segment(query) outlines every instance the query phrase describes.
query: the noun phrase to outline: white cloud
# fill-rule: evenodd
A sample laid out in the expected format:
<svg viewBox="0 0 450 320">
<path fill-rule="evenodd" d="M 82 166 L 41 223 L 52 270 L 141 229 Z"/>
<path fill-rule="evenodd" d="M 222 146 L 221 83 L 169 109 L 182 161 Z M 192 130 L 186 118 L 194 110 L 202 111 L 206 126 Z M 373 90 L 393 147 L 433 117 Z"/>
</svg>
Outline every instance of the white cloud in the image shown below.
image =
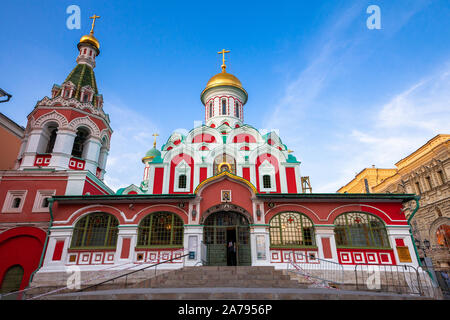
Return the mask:
<svg viewBox="0 0 450 320">
<path fill-rule="evenodd" d="M 425 79 L 421 80 L 402 92 L 396 95 L 381 107 L 379 112 L 372 118 L 373 125 L 362 129 L 354 129 L 344 135 L 338 144 L 334 146 L 333 151 L 337 157 L 341 157 L 344 161 L 339 164 L 341 166 L 339 173 L 334 181 L 319 186 L 317 192 L 333 192 L 350 181 L 355 173 L 373 164 L 382 168 L 394 168 L 396 162 L 409 155 L 437 134 L 450 132 L 450 64 L 446 64 L 439 72 Z M 330 166 L 337 166 L 334 162 Z"/>
<path fill-rule="evenodd" d="M 302 161 L 301 173 L 310 176 L 314 192 L 334 192 L 353 178 L 356 173 L 369 166 L 392 168 L 396 162 L 410 153 L 437 134 L 449 131 L 450 69 L 448 64 L 437 73 L 426 78 L 418 80 L 403 91 L 390 98 L 382 105 L 369 106 L 363 115 L 351 115 L 352 122 L 341 116 L 338 121 L 348 121 L 345 125 L 340 126 L 330 122 L 328 126 L 320 121 L 337 121 L 334 117 L 324 113 L 338 112 L 339 106 L 328 106 L 324 108 L 321 103 L 328 94 L 328 85 L 334 81 L 342 79 L 341 74 L 347 65 L 356 65 L 371 55 L 369 51 L 362 52 L 368 33 L 352 29 L 355 18 L 360 18 L 361 7 L 354 5 L 341 14 L 326 30 L 316 36 L 314 59 L 298 75 L 293 81 L 286 85 L 284 95 L 267 118 L 266 127 L 281 129 L 281 137 L 288 147 L 298 152 L 296 156 Z M 427 6 L 425 1 L 400 12 L 393 21 L 385 35 L 385 39 L 392 37 L 417 13 Z M 314 127 L 315 123 L 320 123 L 320 130 Z M 346 110 L 358 110 L 349 105 Z M 312 151 L 317 154 L 304 154 Z"/>
<path fill-rule="evenodd" d="M 131 184 L 139 185 L 142 180 L 144 167 L 141 160 L 144 155 L 153 146 L 153 140 L 152 133 L 159 132 L 157 126 L 149 119 L 144 115 L 138 113 L 116 101 L 105 106 L 105 110 L 109 113 L 111 121 L 111 125 L 114 131 L 111 140 L 111 145 L 106 167 L 105 183 L 115 191 L 121 187 L 125 187 Z"/>
</svg>

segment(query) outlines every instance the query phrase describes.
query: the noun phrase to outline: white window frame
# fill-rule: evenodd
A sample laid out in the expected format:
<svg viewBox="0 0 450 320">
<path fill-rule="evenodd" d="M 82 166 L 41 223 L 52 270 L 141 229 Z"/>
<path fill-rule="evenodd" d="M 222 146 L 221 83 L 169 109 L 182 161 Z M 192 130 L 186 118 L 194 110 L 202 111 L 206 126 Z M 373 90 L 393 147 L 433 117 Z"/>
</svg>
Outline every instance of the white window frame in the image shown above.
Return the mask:
<svg viewBox="0 0 450 320">
<path fill-rule="evenodd" d="M 8 192 L 5 198 L 4 204 L 2 209 L 2 213 L 21 213 L 26 199 L 26 197 L 28 190 L 8 190 Z M 20 198 L 21 200 L 20 204 L 18 208 L 13 208 L 12 206 L 15 198 Z"/>
<path fill-rule="evenodd" d="M 175 170 L 174 181 L 174 192 L 189 192 L 190 190 L 191 169 L 189 165 L 187 164 L 185 160 L 183 160 L 176 166 Z M 179 183 L 178 185 L 179 180 L 179 176 L 183 174 L 187 175 L 186 176 L 186 188 L 179 188 Z"/>
<path fill-rule="evenodd" d="M 56 194 L 56 190 L 37 190 L 32 212 L 49 212 L 49 207 L 43 207 L 43 201 L 45 198 L 49 198 L 55 195 Z"/>
<path fill-rule="evenodd" d="M 275 170 L 274 166 L 271 164 L 266 160 L 259 166 L 259 179 L 260 191 L 263 192 L 272 192 L 276 191 Z M 271 186 L 270 188 L 264 188 L 263 177 L 264 175 L 268 175 L 270 176 Z"/>
</svg>

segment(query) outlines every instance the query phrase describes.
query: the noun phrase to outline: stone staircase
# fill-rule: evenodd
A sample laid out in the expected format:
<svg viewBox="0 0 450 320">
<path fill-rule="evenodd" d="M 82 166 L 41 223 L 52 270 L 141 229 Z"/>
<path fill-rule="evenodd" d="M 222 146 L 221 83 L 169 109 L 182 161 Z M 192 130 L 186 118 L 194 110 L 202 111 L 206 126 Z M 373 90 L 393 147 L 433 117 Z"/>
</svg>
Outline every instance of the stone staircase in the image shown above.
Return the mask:
<svg viewBox="0 0 450 320">
<path fill-rule="evenodd" d="M 249 288 L 307 288 L 307 286 L 301 284 L 297 281 L 292 279 L 281 270 L 275 270 L 274 267 L 267 266 L 259 267 L 242 266 L 238 267 L 216 266 L 205 266 L 203 267 L 186 267 L 182 269 L 166 273 L 141 282 L 133 286 L 136 288 L 205 288 L 230 287 Z"/>
<path fill-rule="evenodd" d="M 231 299 L 260 300 L 264 299 L 275 300 L 279 299 L 288 300 L 330 300 L 343 299 L 362 300 L 371 299 L 392 300 L 427 299 L 419 296 L 403 295 L 386 293 L 328 289 L 315 287 L 307 283 L 293 279 L 283 270 L 277 270 L 272 266 L 256 267 L 224 267 L 204 266 L 200 267 L 188 267 L 163 273 L 142 281 L 126 285 L 104 285 L 97 287 L 95 291 L 73 292 L 43 297 L 43 299 L 62 300 L 82 299 L 87 300 L 156 300 L 160 299 L 175 300 L 214 300 Z"/>
</svg>

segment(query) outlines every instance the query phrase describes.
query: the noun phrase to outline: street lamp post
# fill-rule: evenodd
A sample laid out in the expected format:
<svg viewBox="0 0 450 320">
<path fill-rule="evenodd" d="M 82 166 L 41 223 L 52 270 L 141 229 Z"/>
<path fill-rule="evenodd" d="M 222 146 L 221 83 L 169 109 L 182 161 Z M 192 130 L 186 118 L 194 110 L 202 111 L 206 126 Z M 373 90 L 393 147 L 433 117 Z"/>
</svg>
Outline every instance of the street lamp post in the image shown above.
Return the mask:
<svg viewBox="0 0 450 320">
<path fill-rule="evenodd" d="M 0 87 L 0 97 L 6 97 L 6 100 L 0 100 L 0 104 L 1 103 L 9 101 L 12 96 L 12 95 L 9 94 L 2 89 Z"/>
</svg>

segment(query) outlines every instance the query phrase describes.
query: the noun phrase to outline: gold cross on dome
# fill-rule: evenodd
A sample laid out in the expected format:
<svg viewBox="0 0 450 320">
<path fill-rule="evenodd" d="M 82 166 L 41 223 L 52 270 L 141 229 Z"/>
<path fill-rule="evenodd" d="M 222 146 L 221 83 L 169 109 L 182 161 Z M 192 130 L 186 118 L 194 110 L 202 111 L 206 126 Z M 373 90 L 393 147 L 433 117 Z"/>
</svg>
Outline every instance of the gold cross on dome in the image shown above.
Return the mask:
<svg viewBox="0 0 450 320">
<path fill-rule="evenodd" d="M 90 33 L 93 34 L 94 32 L 95 20 L 101 17 L 99 16 L 98 16 L 94 14 L 94 15 L 89 18 L 92 19 L 93 19 L 92 25 Z"/>
<path fill-rule="evenodd" d="M 222 59 L 223 63 L 221 67 L 222 67 L 222 72 L 225 72 L 226 65 L 225 64 L 225 53 L 229 53 L 231 51 L 229 50 L 222 49 L 222 51 L 218 52 L 218 54 L 222 54 L 223 55 Z"/>
<path fill-rule="evenodd" d="M 156 133 L 155 133 L 151 136 L 154 136 L 154 142 L 153 147 L 156 148 L 156 137 L 160 135 Z"/>
</svg>

